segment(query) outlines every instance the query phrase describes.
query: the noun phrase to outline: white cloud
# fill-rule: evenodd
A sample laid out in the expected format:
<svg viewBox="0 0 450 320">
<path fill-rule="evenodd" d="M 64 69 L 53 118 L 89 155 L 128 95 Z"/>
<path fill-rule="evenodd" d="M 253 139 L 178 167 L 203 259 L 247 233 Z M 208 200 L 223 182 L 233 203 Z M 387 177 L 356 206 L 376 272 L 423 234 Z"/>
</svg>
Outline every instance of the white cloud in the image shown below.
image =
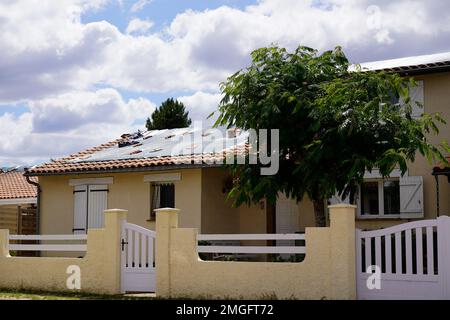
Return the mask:
<svg viewBox="0 0 450 320">
<path fill-rule="evenodd" d="M 131 12 L 135 13 L 142 10 L 144 7 L 152 2 L 152 0 L 137 0 L 132 6 L 130 10 Z"/>
<path fill-rule="evenodd" d="M 129 34 L 136 34 L 136 35 L 140 34 L 144 34 L 155 24 L 151 21 L 147 20 L 142 20 L 138 18 L 133 18 L 129 23 L 126 29 L 126 33 Z"/>
<path fill-rule="evenodd" d="M 302 44 L 324 50 L 341 44 L 351 58 L 359 62 L 411 54 L 428 53 L 450 49 L 446 40 L 450 34 L 450 17 L 447 4 L 439 0 L 422 1 L 404 0 L 393 2 L 382 0 L 375 1 L 363 0 L 282 1 L 262 0 L 244 9 L 231 8 L 226 6 L 204 11 L 188 11 L 178 14 L 164 30 L 151 33 L 151 21 L 136 19 L 131 20 L 125 33 L 120 32 L 115 26 L 105 21 L 83 24 L 80 17 L 83 12 L 100 8 L 106 1 L 69 0 L 55 1 L 21 0 L 0 3 L 0 101 L 16 101 L 22 99 L 37 99 L 49 94 L 73 90 L 84 90 L 99 82 L 118 88 L 132 91 L 161 92 L 178 90 L 195 91 L 217 91 L 219 82 L 249 63 L 249 53 L 259 47 L 277 43 L 290 49 Z M 367 8 L 375 4 L 379 10 L 379 18 L 375 28 L 368 23 L 375 17 Z"/>
<path fill-rule="evenodd" d="M 135 125 L 142 122 L 155 110 L 155 105 L 147 99 L 141 98 L 124 101 L 121 95 L 116 90 L 110 89 L 101 89 L 94 92 L 76 92 L 68 93 L 30 103 L 29 111 L 18 116 L 7 113 L 0 117 L 0 163 L 6 162 L 19 164 L 47 160 L 51 157 L 59 157 L 115 139 L 124 133 L 143 129 L 142 125 Z"/>
<path fill-rule="evenodd" d="M 0 102 L 16 101 L 26 99 L 39 99 L 48 94 L 54 94 L 65 90 L 84 89 L 100 80 L 100 72 L 110 45 L 116 41 L 119 33 L 116 27 L 104 21 L 86 24 L 80 23 L 80 14 L 87 10 L 97 9 L 105 2 L 101 0 L 92 1 L 80 0 L 46 1 L 28 0 L 26 1 L 4 1 L 0 3 L 0 71 Z"/>
<path fill-rule="evenodd" d="M 178 15 L 162 33 L 153 33 L 143 37 L 119 37 L 111 64 L 114 68 L 105 69 L 106 78 L 112 85 L 130 90 L 157 91 L 179 90 L 206 91 L 217 90 L 219 82 L 224 80 L 229 75 L 249 63 L 249 53 L 256 48 L 276 43 L 291 49 L 301 44 L 324 50 L 341 44 L 354 62 L 359 62 L 392 56 L 411 55 L 450 49 L 444 35 L 450 36 L 450 16 L 438 18 L 440 12 L 444 12 L 441 2 L 436 0 L 427 2 L 406 0 L 391 2 L 381 0 L 377 2 L 380 13 L 379 26 L 373 28 L 368 23 L 373 17 L 367 10 L 372 1 L 346 1 L 338 0 L 322 1 L 322 8 L 315 5 L 318 1 L 306 1 L 288 0 L 282 1 L 264 0 L 243 10 L 224 6 L 213 10 L 201 11 L 187 11 Z"/>
<path fill-rule="evenodd" d="M 216 94 L 201 92 L 200 91 L 188 96 L 184 96 L 178 97 L 179 101 L 183 102 L 189 112 L 190 118 L 194 121 L 202 121 L 204 127 L 213 125 L 215 120 L 217 116 L 212 117 L 208 119 L 207 117 L 216 110 L 218 106 L 221 99 L 221 94 Z"/>
</svg>

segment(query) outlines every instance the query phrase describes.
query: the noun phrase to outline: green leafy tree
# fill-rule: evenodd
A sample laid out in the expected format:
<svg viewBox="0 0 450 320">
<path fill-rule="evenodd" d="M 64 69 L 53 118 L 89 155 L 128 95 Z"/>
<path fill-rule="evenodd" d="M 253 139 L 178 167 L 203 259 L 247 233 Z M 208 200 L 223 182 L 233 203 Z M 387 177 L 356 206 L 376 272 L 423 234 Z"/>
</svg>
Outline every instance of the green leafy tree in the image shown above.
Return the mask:
<svg viewBox="0 0 450 320">
<path fill-rule="evenodd" d="M 174 98 L 170 98 L 165 101 L 152 113 L 151 118 L 147 118 L 146 125 L 147 130 L 158 130 L 165 129 L 182 128 L 190 126 L 192 121 L 189 117 L 189 113 L 185 109 L 185 107 L 183 103 L 173 99 Z"/>
<path fill-rule="evenodd" d="M 415 84 L 413 80 L 382 72 L 371 72 L 358 69 L 349 72 L 349 62 L 340 47 L 320 54 L 311 48 L 300 47 L 291 53 L 280 47 L 270 47 L 256 50 L 252 54 L 252 65 L 234 74 L 221 84 L 223 98 L 219 106 L 219 116 L 215 125 L 235 126 L 245 129 L 280 129 L 280 164 L 278 173 L 272 176 L 260 176 L 260 165 L 232 165 L 234 184 L 229 196 L 235 199 L 235 205 L 246 203 L 255 203 L 264 198 L 274 205 L 279 191 L 300 201 L 307 194 L 313 201 L 317 227 L 326 224 L 324 200 L 337 193 L 344 197 L 348 196 L 353 204 L 358 185 L 362 182 L 365 172 L 378 167 L 382 176 L 387 176 L 398 166 L 404 175 L 407 169 L 407 163 L 414 161 L 418 152 L 430 160 L 447 162 L 440 151 L 449 149 L 445 142 L 437 146 L 430 144 L 428 137 L 439 132 L 437 123 L 446 123 L 438 114 L 431 115 L 425 114 L 419 119 L 412 117 L 412 103 L 409 97 L 409 86 Z M 399 96 L 404 103 L 397 103 Z"/>
</svg>

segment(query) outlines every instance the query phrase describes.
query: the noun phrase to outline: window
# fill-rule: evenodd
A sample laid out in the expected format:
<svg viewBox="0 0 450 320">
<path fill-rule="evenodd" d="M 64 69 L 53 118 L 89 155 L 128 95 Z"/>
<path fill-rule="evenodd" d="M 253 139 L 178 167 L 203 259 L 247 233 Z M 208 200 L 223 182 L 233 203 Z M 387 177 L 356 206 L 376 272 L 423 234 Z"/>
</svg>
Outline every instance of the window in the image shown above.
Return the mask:
<svg viewBox="0 0 450 320">
<path fill-rule="evenodd" d="M 89 228 L 104 228 L 104 212 L 107 208 L 107 201 L 108 185 L 76 185 L 74 188 L 74 215 L 73 232 L 76 234 L 86 234 Z"/>
<path fill-rule="evenodd" d="M 360 197 L 359 201 L 360 205 L 360 216 L 400 216 L 400 184 L 398 179 L 386 180 L 380 180 L 382 179 L 373 181 L 372 180 L 364 182 L 360 187 Z"/>
<path fill-rule="evenodd" d="M 379 195 L 379 182 L 364 182 L 361 186 L 361 215 L 378 215 L 379 213 L 380 202 Z"/>
<path fill-rule="evenodd" d="M 383 191 L 384 213 L 386 215 L 395 215 L 400 213 L 400 188 L 399 181 L 388 180 L 383 182 Z"/>
<path fill-rule="evenodd" d="M 150 219 L 153 221 L 156 217 L 155 209 L 168 207 L 173 208 L 175 207 L 175 185 L 172 183 L 151 183 L 151 208 Z"/>
<path fill-rule="evenodd" d="M 400 170 L 394 170 L 391 174 L 390 178 L 383 179 L 380 175 L 377 169 L 371 172 L 367 172 L 364 177 L 364 182 L 360 185 L 358 193 L 356 196 L 357 212 L 358 219 L 387 219 L 391 218 L 398 219 L 415 219 L 424 217 L 423 190 L 423 177 L 419 176 L 410 176 L 406 175 L 402 177 Z M 337 194 L 327 200 L 329 205 L 344 203 L 349 203 L 349 198 L 343 199 Z"/>
</svg>

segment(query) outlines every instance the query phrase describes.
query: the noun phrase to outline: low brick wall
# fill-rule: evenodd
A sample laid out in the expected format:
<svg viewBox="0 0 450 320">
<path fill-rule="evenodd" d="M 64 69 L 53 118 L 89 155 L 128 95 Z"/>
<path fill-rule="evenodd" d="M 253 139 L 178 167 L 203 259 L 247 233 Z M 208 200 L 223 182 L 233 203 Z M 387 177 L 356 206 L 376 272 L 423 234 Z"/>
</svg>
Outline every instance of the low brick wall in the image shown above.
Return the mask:
<svg viewBox="0 0 450 320">
<path fill-rule="evenodd" d="M 330 215 L 331 223 L 329 228 L 306 228 L 306 259 L 300 263 L 200 261 L 197 251 L 197 229 L 178 228 L 179 209 L 158 209 L 156 223 L 157 242 L 156 258 L 157 274 L 156 295 L 162 297 L 184 297 L 243 298 L 254 299 L 273 296 L 283 299 L 356 299 L 355 254 L 355 207 L 346 205 L 330 206 Z"/>
</svg>

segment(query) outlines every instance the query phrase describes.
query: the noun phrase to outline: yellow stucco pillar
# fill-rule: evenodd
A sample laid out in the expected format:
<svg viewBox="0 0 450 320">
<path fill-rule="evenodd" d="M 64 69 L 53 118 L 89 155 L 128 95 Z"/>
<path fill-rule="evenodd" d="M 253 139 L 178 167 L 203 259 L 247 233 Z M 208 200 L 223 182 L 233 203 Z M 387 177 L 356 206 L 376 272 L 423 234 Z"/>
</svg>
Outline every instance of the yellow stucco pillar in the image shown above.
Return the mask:
<svg viewBox="0 0 450 320">
<path fill-rule="evenodd" d="M 178 221 L 179 209 L 171 208 L 162 208 L 156 210 L 156 263 L 155 261 L 156 268 L 156 295 L 159 297 L 170 297 L 171 293 L 171 279 L 170 275 L 171 269 L 171 260 L 170 258 L 171 250 L 170 246 L 171 242 L 171 234 L 172 230 L 178 227 Z"/>
<path fill-rule="evenodd" d="M 103 264 L 104 268 L 104 274 L 105 288 L 108 293 L 115 294 L 120 293 L 121 275 L 120 261 L 121 257 L 121 228 L 122 224 L 127 218 L 128 211 L 119 209 L 110 209 L 104 211 L 105 219 L 105 232 L 104 239 L 105 243 L 104 250 L 105 263 Z"/>
<path fill-rule="evenodd" d="M 355 240 L 355 217 L 356 205 L 340 204 L 338 205 L 329 206 L 330 212 L 330 242 L 331 268 L 332 299 L 356 299 L 356 266 L 355 253 L 356 249 Z"/>
<path fill-rule="evenodd" d="M 1 229 L 0 232 L 0 258 L 6 257 L 9 256 L 8 245 L 9 234 L 9 230 L 7 229 Z"/>
</svg>

